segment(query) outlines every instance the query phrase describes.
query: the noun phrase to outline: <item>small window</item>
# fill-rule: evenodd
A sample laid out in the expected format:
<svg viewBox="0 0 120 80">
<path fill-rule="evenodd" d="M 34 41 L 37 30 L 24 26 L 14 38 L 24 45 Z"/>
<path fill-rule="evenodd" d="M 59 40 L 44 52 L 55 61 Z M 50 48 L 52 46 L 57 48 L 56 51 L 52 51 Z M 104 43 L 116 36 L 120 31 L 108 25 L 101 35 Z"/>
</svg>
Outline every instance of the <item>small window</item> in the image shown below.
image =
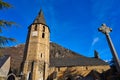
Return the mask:
<svg viewBox="0 0 120 80">
<path fill-rule="evenodd" d="M 45 36 L 45 33 L 42 33 L 42 38 L 46 37 Z"/>
<path fill-rule="evenodd" d="M 60 67 L 58 67 L 58 71 L 60 71 Z"/>
<path fill-rule="evenodd" d="M 36 24 L 34 30 L 37 31 L 37 26 Z"/>
<path fill-rule="evenodd" d="M 41 59 L 42 57 L 42 52 L 41 54 Z"/>
<path fill-rule="evenodd" d="M 45 32 L 45 26 L 43 26 L 43 32 Z"/>
</svg>

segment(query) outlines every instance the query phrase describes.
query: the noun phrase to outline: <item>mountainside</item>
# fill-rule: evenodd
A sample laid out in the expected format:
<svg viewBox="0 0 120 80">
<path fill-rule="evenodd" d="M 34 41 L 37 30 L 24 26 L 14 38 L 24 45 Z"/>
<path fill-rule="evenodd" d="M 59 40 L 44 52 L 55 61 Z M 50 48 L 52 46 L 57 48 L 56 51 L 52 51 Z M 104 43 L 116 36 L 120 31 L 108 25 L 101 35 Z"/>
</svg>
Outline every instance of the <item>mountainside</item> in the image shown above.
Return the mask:
<svg viewBox="0 0 120 80">
<path fill-rule="evenodd" d="M 10 55 L 11 57 L 11 69 L 17 70 L 18 71 L 20 67 L 23 57 L 24 49 L 25 45 L 23 44 L 21 44 L 16 46 L 10 47 L 8 47 L 0 49 L 0 53 L 6 55 Z M 64 48 L 61 46 L 55 43 L 50 43 L 50 58 L 63 58 L 67 57 L 67 58 L 80 56 L 82 55 L 79 55 L 76 53 L 68 49 Z"/>
<path fill-rule="evenodd" d="M 59 45 L 55 43 L 50 43 L 50 67 L 57 67 L 72 66 L 87 66 L 92 65 L 90 66 L 104 65 L 108 65 L 107 63 L 102 60 L 98 58 L 91 58 L 83 56 L 74 52 Z M 10 47 L 8 47 L 0 49 L 0 53 L 3 53 L 5 55 L 10 55 L 11 57 L 11 69 L 16 72 L 19 72 L 20 66 L 21 68 L 21 63 L 23 59 L 24 49 L 25 45 L 23 44 L 21 44 L 16 46 Z"/>
</svg>

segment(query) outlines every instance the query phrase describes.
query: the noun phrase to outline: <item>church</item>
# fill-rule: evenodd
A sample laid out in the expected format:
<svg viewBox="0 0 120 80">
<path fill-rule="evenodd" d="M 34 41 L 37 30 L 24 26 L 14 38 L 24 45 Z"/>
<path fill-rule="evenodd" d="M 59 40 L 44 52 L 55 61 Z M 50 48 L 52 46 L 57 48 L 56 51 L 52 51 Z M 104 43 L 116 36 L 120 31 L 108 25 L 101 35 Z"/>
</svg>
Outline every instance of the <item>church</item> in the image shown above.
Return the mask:
<svg viewBox="0 0 120 80">
<path fill-rule="evenodd" d="M 58 53 L 52 52 L 49 50 L 51 49 L 50 46 L 51 45 L 50 38 L 50 29 L 46 23 L 45 20 L 44 15 L 42 10 L 41 9 L 38 15 L 31 25 L 28 28 L 28 33 L 27 37 L 24 51 L 24 55 L 22 63 L 21 70 L 22 75 L 21 80 L 101 80 L 101 76 L 100 74 L 108 70 L 111 67 L 106 62 L 100 59 L 97 53 L 96 51 L 95 53 L 95 57 L 90 58 L 82 55 L 71 52 L 72 51 L 67 50 L 65 55 L 59 55 L 63 53 L 62 52 Z M 54 48 L 54 44 L 53 47 L 51 48 Z"/>
</svg>

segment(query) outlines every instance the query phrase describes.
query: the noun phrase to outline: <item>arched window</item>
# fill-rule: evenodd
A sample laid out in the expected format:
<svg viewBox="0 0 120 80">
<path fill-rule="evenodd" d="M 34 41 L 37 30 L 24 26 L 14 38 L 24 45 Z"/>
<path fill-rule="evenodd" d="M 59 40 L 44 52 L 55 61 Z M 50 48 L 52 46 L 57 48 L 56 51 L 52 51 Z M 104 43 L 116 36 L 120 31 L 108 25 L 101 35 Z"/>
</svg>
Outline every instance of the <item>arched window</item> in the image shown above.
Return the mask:
<svg viewBox="0 0 120 80">
<path fill-rule="evenodd" d="M 45 33 L 42 33 L 42 38 L 46 37 L 45 36 Z"/>
<path fill-rule="evenodd" d="M 45 26 L 43 26 L 43 32 L 45 32 Z"/>
<path fill-rule="evenodd" d="M 64 79 L 67 80 L 71 80 L 71 78 L 67 77 L 69 78 Z"/>
<path fill-rule="evenodd" d="M 7 80 L 15 80 L 15 78 L 12 74 L 11 76 L 9 76 Z"/>
<path fill-rule="evenodd" d="M 8 75 L 7 80 L 15 80 L 15 78 L 16 76 L 12 73 Z"/>
<path fill-rule="evenodd" d="M 65 78 L 65 80 L 74 80 L 72 75 L 67 75 Z"/>
<path fill-rule="evenodd" d="M 37 26 L 36 24 L 34 30 L 37 31 Z"/>
</svg>

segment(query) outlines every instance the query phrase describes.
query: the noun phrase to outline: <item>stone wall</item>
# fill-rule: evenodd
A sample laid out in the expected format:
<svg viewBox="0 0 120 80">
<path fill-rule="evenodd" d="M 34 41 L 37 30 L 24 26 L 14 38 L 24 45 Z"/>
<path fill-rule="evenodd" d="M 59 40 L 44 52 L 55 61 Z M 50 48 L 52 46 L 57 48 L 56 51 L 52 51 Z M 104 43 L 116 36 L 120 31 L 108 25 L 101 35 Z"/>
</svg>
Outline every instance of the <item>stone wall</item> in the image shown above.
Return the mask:
<svg viewBox="0 0 120 80">
<path fill-rule="evenodd" d="M 110 70 L 110 66 L 108 65 L 103 65 L 99 66 L 78 66 L 64 67 L 58 67 L 54 68 L 56 67 L 52 67 L 49 69 L 49 73 L 48 73 L 51 78 L 57 78 L 58 79 L 63 78 L 70 75 L 79 76 L 86 77 L 91 71 L 95 70 L 96 72 L 101 73 L 108 70 L 109 68 Z"/>
</svg>

